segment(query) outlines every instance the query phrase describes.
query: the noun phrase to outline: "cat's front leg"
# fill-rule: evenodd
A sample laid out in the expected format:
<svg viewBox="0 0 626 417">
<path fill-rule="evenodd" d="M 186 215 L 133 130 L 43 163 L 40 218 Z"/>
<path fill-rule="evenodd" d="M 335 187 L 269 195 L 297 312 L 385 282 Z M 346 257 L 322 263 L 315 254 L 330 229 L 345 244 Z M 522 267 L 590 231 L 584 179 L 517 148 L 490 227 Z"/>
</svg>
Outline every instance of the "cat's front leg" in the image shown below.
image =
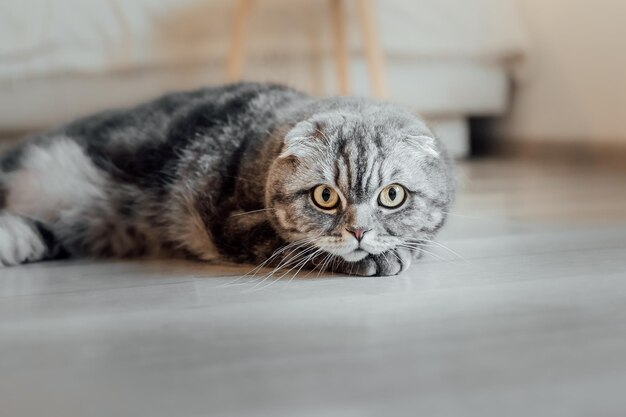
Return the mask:
<svg viewBox="0 0 626 417">
<path fill-rule="evenodd" d="M 369 276 L 391 276 L 396 275 L 408 269 L 414 257 L 413 251 L 405 248 L 396 248 L 389 251 L 376 255 L 370 255 L 358 262 L 345 262 L 338 265 L 336 272 L 346 273 L 350 275 Z"/>
</svg>

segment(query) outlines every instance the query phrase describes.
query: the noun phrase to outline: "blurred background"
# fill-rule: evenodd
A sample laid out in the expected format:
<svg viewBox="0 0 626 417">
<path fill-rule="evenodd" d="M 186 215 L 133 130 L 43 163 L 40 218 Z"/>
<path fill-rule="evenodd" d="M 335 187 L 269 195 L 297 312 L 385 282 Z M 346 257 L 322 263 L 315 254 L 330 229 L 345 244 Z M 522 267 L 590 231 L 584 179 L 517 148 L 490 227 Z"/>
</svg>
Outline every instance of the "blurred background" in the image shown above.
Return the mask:
<svg viewBox="0 0 626 417">
<path fill-rule="evenodd" d="M 373 95 L 391 99 L 427 116 L 456 156 L 490 152 L 534 152 L 537 143 L 548 144 L 551 150 L 565 144 L 566 151 L 593 152 L 599 147 L 617 148 L 626 146 L 626 84 L 623 79 L 626 69 L 625 26 L 626 2 L 615 0 L 377 0 L 371 1 L 349 0 L 91 0 L 31 0 L 0 3 L 0 135 L 13 137 L 49 127 L 97 110 L 135 104 L 171 90 L 186 89 L 244 79 L 284 83 L 316 95 L 346 94 Z"/>
<path fill-rule="evenodd" d="M 38 263 L 0 270 L 0 415 L 5 416 L 306 416 L 626 416 L 626 348 L 626 80 L 626 0 L 0 0 L 0 148 L 26 135 L 102 109 L 136 104 L 168 92 L 241 80 L 282 82 L 315 95 L 354 94 L 390 99 L 426 116 L 457 158 L 460 181 L 455 205 L 437 239 L 405 274 L 391 278 L 356 279 L 346 276 L 266 278 L 249 276 L 249 269 L 187 262 L 116 262 L 85 260 Z"/>
</svg>

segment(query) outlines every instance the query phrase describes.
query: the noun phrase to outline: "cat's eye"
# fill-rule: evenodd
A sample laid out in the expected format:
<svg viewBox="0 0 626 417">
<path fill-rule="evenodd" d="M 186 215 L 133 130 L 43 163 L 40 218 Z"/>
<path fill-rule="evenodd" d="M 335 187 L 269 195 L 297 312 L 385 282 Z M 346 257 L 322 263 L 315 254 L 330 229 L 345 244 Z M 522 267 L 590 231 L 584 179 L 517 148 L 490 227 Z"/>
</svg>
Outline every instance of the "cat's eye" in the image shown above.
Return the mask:
<svg viewBox="0 0 626 417">
<path fill-rule="evenodd" d="M 392 184 L 387 186 L 381 191 L 379 195 L 378 202 L 381 206 L 388 208 L 396 208 L 403 204 L 406 198 L 406 192 L 403 186 L 396 184 Z"/>
<path fill-rule="evenodd" d="M 332 188 L 326 185 L 317 185 L 312 191 L 312 199 L 315 204 L 320 208 L 324 210 L 331 210 L 337 207 L 339 203 L 339 196 L 337 192 Z"/>
</svg>

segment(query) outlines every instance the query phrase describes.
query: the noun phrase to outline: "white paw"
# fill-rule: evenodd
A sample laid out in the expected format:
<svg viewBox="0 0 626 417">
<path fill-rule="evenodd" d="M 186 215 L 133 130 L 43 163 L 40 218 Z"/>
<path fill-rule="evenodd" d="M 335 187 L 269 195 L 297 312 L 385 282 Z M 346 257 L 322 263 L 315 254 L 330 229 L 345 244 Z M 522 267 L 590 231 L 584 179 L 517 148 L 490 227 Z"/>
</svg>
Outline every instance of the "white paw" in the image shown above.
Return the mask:
<svg viewBox="0 0 626 417">
<path fill-rule="evenodd" d="M 45 256 L 47 249 L 45 244 L 30 222 L 22 217 L 9 214 L 0 214 L 0 267 L 5 266 L 11 266 L 26 262 L 40 260 Z"/>
<path fill-rule="evenodd" d="M 405 271 L 411 264 L 412 258 L 412 254 L 409 250 L 402 248 L 397 248 L 379 255 L 371 255 L 364 259 L 358 262 L 350 264 L 344 264 L 342 272 L 352 275 L 367 276 L 393 276 Z"/>
</svg>

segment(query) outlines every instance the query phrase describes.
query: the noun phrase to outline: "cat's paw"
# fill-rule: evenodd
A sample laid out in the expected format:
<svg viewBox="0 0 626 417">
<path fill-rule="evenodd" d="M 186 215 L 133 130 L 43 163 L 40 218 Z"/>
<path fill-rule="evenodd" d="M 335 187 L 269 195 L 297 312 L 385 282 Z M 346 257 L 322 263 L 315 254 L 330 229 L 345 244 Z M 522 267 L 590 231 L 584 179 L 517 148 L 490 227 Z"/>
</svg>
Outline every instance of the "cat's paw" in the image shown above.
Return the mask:
<svg viewBox="0 0 626 417">
<path fill-rule="evenodd" d="M 8 214 L 0 214 L 0 267 L 17 265 L 18 264 L 42 259 L 46 255 L 47 248 L 45 243 L 29 221 L 19 216 Z"/>
<path fill-rule="evenodd" d="M 371 255 L 360 261 L 349 264 L 344 264 L 342 272 L 352 275 L 367 276 L 394 276 L 406 270 L 410 266 L 412 259 L 412 254 L 409 250 L 402 248 L 398 248 L 383 253 L 379 255 Z"/>
</svg>

